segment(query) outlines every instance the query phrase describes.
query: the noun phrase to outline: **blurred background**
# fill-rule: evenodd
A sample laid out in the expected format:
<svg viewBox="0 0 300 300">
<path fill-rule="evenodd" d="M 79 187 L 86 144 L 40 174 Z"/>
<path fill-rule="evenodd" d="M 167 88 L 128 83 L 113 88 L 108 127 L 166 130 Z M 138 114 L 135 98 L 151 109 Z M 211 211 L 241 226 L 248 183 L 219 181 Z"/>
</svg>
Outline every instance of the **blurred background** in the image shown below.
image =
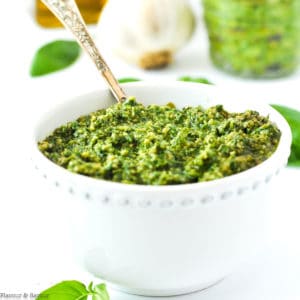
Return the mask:
<svg viewBox="0 0 300 300">
<path fill-rule="evenodd" d="M 135 0 L 78 0 L 79 5 L 100 50 L 118 78 L 134 78 L 145 80 L 177 79 L 184 76 L 186 80 L 205 79 L 214 84 L 252 97 L 253 101 L 281 104 L 300 110 L 300 71 L 299 67 L 300 49 L 300 0 L 189 0 Z M 64 213 L 54 209 L 61 201 L 34 172 L 31 167 L 29 142 L 33 124 L 41 114 L 65 99 L 102 87 L 104 83 L 87 56 L 77 51 L 76 46 L 64 42 L 72 39 L 71 35 L 63 29 L 39 0 L 11 1 L 3 2 L 0 12 L 1 40 L 0 60 L 1 90 L 1 141 L 0 158 L 3 177 L 0 200 L 0 234 L 1 238 L 0 257 L 0 292 L 32 291 L 36 292 L 61 280 L 68 279 L 90 280 L 89 276 L 73 265 L 67 236 L 63 223 Z M 179 299 L 300 300 L 300 207 L 298 186 L 300 177 L 299 168 L 291 167 L 282 173 L 274 184 L 269 203 L 270 242 L 267 251 L 230 278 L 214 288 L 202 293 L 184 297 Z M 113 293 L 113 299 L 140 299 Z M 58 47 L 56 41 L 63 41 Z M 59 59 L 55 63 L 55 54 Z"/>
<path fill-rule="evenodd" d="M 226 0 L 154 1 L 128 1 L 112 0 L 107 2 L 103 0 L 83 0 L 78 2 L 86 19 L 90 24 L 89 28 L 106 60 L 119 78 L 128 77 L 135 77 L 143 79 L 168 78 L 175 79 L 182 76 L 203 77 L 216 84 L 237 89 L 247 89 L 247 93 L 251 92 L 267 101 L 290 103 L 297 106 L 297 93 L 291 93 L 291 89 L 296 86 L 300 79 L 299 65 L 300 39 L 299 22 L 300 5 L 298 0 L 282 1 L 278 0 L 270 1 L 253 0 L 249 1 Z M 89 62 L 85 54 L 81 54 L 71 66 L 58 72 L 51 73 L 47 76 L 30 77 L 30 70 L 37 50 L 45 44 L 58 40 L 72 40 L 72 36 L 58 25 L 57 21 L 39 0 L 25 0 L 18 3 L 11 1 L 5 3 L 5 9 L 1 10 L 1 30 L 4 34 L 2 50 L 6 54 L 2 55 L 3 65 L 1 72 L 6 75 L 11 74 L 12 79 L 22 76 L 22 84 L 26 79 L 26 86 L 30 86 L 31 94 L 47 90 L 54 85 L 60 94 L 67 92 L 67 96 L 80 92 L 97 88 L 103 82 L 96 73 L 95 67 Z M 61 83 L 64 87 L 60 90 Z"/>
</svg>

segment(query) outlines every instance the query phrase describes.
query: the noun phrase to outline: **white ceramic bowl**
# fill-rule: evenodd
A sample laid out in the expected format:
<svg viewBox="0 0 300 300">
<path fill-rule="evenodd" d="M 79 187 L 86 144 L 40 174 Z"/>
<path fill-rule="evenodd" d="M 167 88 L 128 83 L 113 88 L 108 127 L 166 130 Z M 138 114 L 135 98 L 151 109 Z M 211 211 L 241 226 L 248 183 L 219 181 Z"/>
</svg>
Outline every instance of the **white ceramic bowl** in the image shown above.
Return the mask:
<svg viewBox="0 0 300 300">
<path fill-rule="evenodd" d="M 208 182 L 169 186 L 149 186 L 129 185 L 94 179 L 72 173 L 56 165 L 43 156 L 37 148 L 37 142 L 47 136 L 57 127 L 80 116 L 115 103 L 109 92 L 105 89 L 81 96 L 63 103 L 50 112 L 38 122 L 34 132 L 33 147 L 33 159 L 37 169 L 53 184 L 72 195 L 72 227 L 74 234 L 74 250 L 87 270 L 118 288 L 128 292 L 143 295 L 162 296 L 182 294 L 205 288 L 217 282 L 233 271 L 235 267 L 262 248 L 264 240 L 264 203 L 270 180 L 286 165 L 290 150 L 291 136 L 288 124 L 275 110 L 266 105 L 249 104 L 235 94 L 229 94 L 207 85 L 175 82 L 157 83 L 140 82 L 123 85 L 129 95 L 136 95 L 138 100 L 146 104 L 165 104 L 171 101 L 179 107 L 200 105 L 207 107 L 216 104 L 223 104 L 225 108 L 231 111 L 257 110 L 264 115 L 269 115 L 271 120 L 276 123 L 283 133 L 277 150 L 268 160 L 253 168 L 236 175 Z"/>
</svg>

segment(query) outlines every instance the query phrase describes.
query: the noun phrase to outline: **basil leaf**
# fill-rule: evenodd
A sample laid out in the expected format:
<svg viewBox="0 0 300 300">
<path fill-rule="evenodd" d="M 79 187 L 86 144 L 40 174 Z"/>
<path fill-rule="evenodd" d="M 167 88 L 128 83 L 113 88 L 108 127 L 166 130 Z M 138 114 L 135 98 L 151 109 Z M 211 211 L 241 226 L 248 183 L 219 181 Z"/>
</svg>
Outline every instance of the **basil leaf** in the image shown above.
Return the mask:
<svg viewBox="0 0 300 300">
<path fill-rule="evenodd" d="M 183 76 L 178 79 L 179 81 L 192 82 L 208 84 L 213 84 L 210 81 L 205 78 L 196 78 L 188 76 Z M 132 82 L 141 81 L 141 79 L 129 77 L 127 78 L 122 78 L 118 80 L 119 83 L 123 83 Z"/>
<path fill-rule="evenodd" d="M 38 300 L 46 300 L 44 299 L 51 300 L 87 300 L 89 293 L 86 288 L 85 285 L 77 281 L 64 281 L 60 283 L 59 283 L 48 289 L 39 294 L 39 296 L 35 299 Z"/>
<path fill-rule="evenodd" d="M 94 292 L 94 287 L 92 286 L 94 286 L 93 282 L 90 282 L 90 283 L 87 289 L 89 292 L 94 293 L 95 291 Z"/>
<path fill-rule="evenodd" d="M 30 73 L 32 77 L 42 76 L 56 71 L 61 70 L 69 66 L 75 62 L 79 56 L 81 51 L 79 46 L 76 41 L 58 40 L 49 43 L 41 47 L 37 52 L 34 57 L 31 67 Z"/>
<path fill-rule="evenodd" d="M 103 300 L 102 296 L 101 296 L 97 294 L 93 294 L 92 299 L 93 300 Z"/>
<path fill-rule="evenodd" d="M 95 291 L 101 298 L 98 299 L 101 300 L 110 300 L 110 299 L 109 295 L 106 289 L 106 285 L 104 284 L 100 284 L 95 286 Z"/>
<path fill-rule="evenodd" d="M 135 78 L 122 78 L 117 81 L 120 83 L 135 82 L 140 81 L 142 80 Z"/>
<path fill-rule="evenodd" d="M 278 105 L 273 105 L 271 106 L 275 109 L 285 118 L 289 125 L 291 129 L 292 133 L 292 139 L 291 154 L 289 158 L 288 165 L 291 166 L 296 166 L 300 167 L 300 111 L 284 106 Z"/>
<path fill-rule="evenodd" d="M 181 81 L 190 82 L 200 83 L 207 84 L 212 84 L 208 79 L 204 78 L 200 78 L 187 76 L 182 76 L 184 77 L 181 77 L 177 80 Z"/>
<path fill-rule="evenodd" d="M 100 284 L 93 287 L 92 281 L 87 288 L 83 283 L 76 281 L 64 281 L 48 289 L 39 294 L 36 300 L 48 299 L 46 300 L 87 300 L 89 295 L 92 296 L 92 300 L 109 300 L 110 298 L 108 293 L 106 289 L 106 284 Z"/>
</svg>

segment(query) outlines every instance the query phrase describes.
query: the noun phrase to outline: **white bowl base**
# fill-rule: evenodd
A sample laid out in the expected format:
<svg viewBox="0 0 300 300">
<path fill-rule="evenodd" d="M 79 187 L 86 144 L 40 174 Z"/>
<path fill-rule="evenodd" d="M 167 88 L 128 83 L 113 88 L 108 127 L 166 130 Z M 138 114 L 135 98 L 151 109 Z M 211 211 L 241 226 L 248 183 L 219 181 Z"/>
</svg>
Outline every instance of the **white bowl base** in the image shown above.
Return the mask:
<svg viewBox="0 0 300 300">
<path fill-rule="evenodd" d="M 203 283 L 198 285 L 176 290 L 177 289 L 163 290 L 152 290 L 128 288 L 108 282 L 107 281 L 107 286 L 115 290 L 129 294 L 138 295 L 138 296 L 155 297 L 167 297 L 184 295 L 203 291 L 212 287 L 222 282 L 225 278 L 222 278 L 217 280 L 203 284 Z"/>
</svg>

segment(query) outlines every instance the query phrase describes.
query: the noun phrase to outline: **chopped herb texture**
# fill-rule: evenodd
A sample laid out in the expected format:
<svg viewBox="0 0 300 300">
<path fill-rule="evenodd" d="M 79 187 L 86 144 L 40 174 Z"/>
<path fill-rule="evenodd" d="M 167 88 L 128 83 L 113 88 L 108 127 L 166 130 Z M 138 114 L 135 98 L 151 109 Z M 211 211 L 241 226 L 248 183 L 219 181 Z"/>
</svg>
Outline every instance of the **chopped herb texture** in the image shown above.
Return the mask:
<svg viewBox="0 0 300 300">
<path fill-rule="evenodd" d="M 260 116 L 256 111 L 248 111 L 241 113 L 229 113 L 220 105 L 204 109 L 200 107 L 188 107 L 178 110 L 172 103 L 162 106 L 154 105 L 144 106 L 131 98 L 124 102 L 116 104 L 106 109 L 102 109 L 57 128 L 52 134 L 38 144 L 40 151 L 53 162 L 67 169 L 72 172 L 96 178 L 129 184 L 160 185 L 168 185 L 190 183 L 213 180 L 241 172 L 259 164 L 268 158 L 275 150 L 279 142 L 281 134 L 278 128 L 266 117 Z"/>
<path fill-rule="evenodd" d="M 289 74 L 296 70 L 299 64 L 300 54 L 300 0 L 295 0 L 203 0 L 205 10 L 204 15 L 209 35 L 211 57 L 215 65 L 226 71 L 246 77 L 261 78 L 270 78 L 284 76 Z"/>
</svg>

